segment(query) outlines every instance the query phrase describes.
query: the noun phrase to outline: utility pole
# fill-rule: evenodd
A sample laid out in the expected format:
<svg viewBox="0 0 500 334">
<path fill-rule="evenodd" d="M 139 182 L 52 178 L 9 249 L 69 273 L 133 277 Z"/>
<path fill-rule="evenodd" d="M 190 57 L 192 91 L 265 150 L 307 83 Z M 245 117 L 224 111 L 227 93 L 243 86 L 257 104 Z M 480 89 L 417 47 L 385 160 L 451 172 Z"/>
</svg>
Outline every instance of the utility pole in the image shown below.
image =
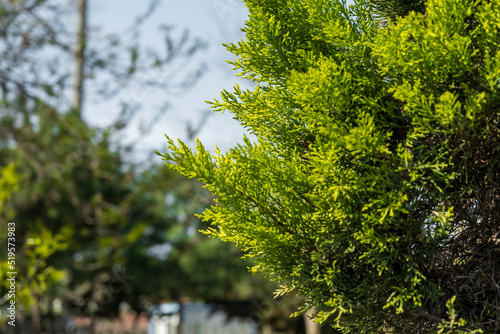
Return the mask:
<svg viewBox="0 0 500 334">
<path fill-rule="evenodd" d="M 78 4 L 78 17 L 77 38 L 77 42 L 75 52 L 75 75 L 74 84 L 73 101 L 72 110 L 81 118 L 81 113 L 83 96 L 84 70 L 86 41 L 87 23 L 87 0 L 77 0 Z"/>
</svg>

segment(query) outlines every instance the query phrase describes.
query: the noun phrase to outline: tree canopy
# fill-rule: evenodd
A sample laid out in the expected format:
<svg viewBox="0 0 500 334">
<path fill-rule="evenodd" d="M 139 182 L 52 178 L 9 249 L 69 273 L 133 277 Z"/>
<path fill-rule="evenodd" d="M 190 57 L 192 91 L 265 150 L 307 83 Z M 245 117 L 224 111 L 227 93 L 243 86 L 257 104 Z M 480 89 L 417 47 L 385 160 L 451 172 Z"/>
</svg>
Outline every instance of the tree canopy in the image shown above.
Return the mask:
<svg viewBox="0 0 500 334">
<path fill-rule="evenodd" d="M 246 0 L 250 15 L 244 29 L 246 39 L 226 47 L 238 57 L 232 64 L 240 76 L 255 83 L 255 89 L 223 91 L 220 99 L 210 103 L 216 111 L 229 111 L 257 140 L 253 142 L 247 139 L 227 152 L 210 153 L 199 141 L 194 151 L 183 143 L 169 139 L 170 151 L 164 155 L 170 166 L 185 175 L 198 178 L 217 199 L 217 203 L 201 216 L 214 224 L 210 235 L 236 244 L 256 261 L 251 271 L 264 273 L 282 285 L 281 293 L 295 292 L 305 298 L 304 310 L 314 307 L 317 321 L 327 323 L 348 333 L 443 333 L 476 332 L 494 333 L 500 331 L 500 215 L 500 86 L 500 5 L 493 0 L 437 0 L 404 2 L 417 7 L 403 9 L 384 7 L 389 1 L 356 1 L 350 6 L 339 0 Z"/>
</svg>

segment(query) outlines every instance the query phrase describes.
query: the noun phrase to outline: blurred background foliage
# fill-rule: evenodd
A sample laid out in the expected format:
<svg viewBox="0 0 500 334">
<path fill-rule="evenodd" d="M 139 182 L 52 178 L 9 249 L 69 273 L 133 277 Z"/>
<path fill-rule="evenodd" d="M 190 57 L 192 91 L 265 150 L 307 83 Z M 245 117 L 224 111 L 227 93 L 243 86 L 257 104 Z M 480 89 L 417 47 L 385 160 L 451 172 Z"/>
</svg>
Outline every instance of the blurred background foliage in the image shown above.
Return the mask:
<svg viewBox="0 0 500 334">
<path fill-rule="evenodd" d="M 117 141 L 133 121 L 135 106 L 123 101 L 120 115 L 112 125 L 105 127 L 92 127 L 81 118 L 82 103 L 91 98 L 109 99 L 135 80 L 141 80 L 140 72 L 153 68 L 160 73 L 180 58 L 190 57 L 203 49 L 203 43 L 184 34 L 174 39 L 171 29 L 163 29 L 166 44 L 157 52 L 142 52 L 132 32 L 130 40 L 122 40 L 115 36 L 107 36 L 98 41 L 89 40 L 82 29 L 84 38 L 79 40 L 68 22 L 76 21 L 76 1 L 12 0 L 0 2 L 0 231 L 0 244 L 6 245 L 7 222 L 16 223 L 17 319 L 19 324 L 29 318 L 34 332 L 51 332 L 51 319 L 60 314 L 116 317 L 124 301 L 139 315 L 155 302 L 194 300 L 224 303 L 247 301 L 261 310 L 271 310 L 265 317 L 270 321 L 280 309 L 293 307 L 293 299 L 271 308 L 273 285 L 250 274 L 239 249 L 203 235 L 197 231 L 206 228 L 193 216 L 212 203 L 210 195 L 193 180 L 189 180 L 161 165 L 134 163 L 134 147 Z M 7 299 L 7 248 L 2 246 L 0 250 L 0 307 L 5 307 Z M 183 87 L 188 90 L 203 73 L 203 66 L 196 66 L 186 76 Z M 137 31 L 157 5 L 158 1 L 151 1 L 147 10 L 130 27 Z M 140 82 L 147 89 L 164 89 L 169 82 Z M 83 62 L 83 75 L 78 79 L 77 61 Z M 79 11 L 79 19 L 86 23 L 86 14 Z M 74 86 L 85 87 L 74 93 Z M 289 310 L 280 317 L 288 317 Z"/>
</svg>

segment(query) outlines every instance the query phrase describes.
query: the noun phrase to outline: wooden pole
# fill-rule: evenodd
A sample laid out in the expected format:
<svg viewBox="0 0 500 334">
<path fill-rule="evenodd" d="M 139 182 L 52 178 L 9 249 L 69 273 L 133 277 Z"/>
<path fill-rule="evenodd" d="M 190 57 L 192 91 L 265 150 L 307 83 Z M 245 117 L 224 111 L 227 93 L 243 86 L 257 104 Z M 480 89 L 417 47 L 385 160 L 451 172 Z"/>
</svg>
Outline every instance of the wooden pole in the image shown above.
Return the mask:
<svg viewBox="0 0 500 334">
<path fill-rule="evenodd" d="M 306 334 L 319 334 L 321 333 L 321 329 L 319 324 L 315 323 L 312 319 L 314 313 L 314 309 L 310 310 L 304 314 L 304 318 L 305 324 Z"/>
<path fill-rule="evenodd" d="M 78 17 L 77 38 L 77 42 L 75 52 L 75 60 L 74 89 L 72 110 L 81 118 L 81 113 L 83 97 L 84 70 L 87 24 L 87 0 L 78 0 Z"/>
</svg>

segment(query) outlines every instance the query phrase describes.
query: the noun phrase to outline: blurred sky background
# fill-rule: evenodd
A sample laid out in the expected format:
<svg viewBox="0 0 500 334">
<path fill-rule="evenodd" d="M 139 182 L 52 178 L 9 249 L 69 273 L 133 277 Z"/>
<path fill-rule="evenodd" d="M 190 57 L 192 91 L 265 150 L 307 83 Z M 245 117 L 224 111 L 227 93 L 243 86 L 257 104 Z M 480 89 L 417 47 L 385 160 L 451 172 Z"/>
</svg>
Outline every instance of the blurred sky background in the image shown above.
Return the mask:
<svg viewBox="0 0 500 334">
<path fill-rule="evenodd" d="M 164 46 L 159 26 L 164 25 L 174 26 L 174 35 L 180 36 L 183 30 L 188 30 L 191 37 L 198 38 L 208 45 L 186 64 L 179 64 L 183 68 L 195 68 L 203 64 L 207 65 L 207 70 L 194 86 L 187 91 L 173 92 L 164 92 L 157 90 L 148 90 L 138 86 L 127 89 L 121 93 L 119 98 L 142 104 L 142 109 L 135 117 L 126 133 L 125 141 L 136 141 L 139 159 L 147 157 L 141 154 L 155 149 L 163 150 L 166 143 L 164 134 L 187 141 L 186 127 L 189 122 L 195 129 L 203 116 L 207 116 L 196 136 L 205 144 L 206 148 L 213 152 L 215 144 L 224 152 L 243 138 L 244 129 L 233 119 L 231 114 L 227 112 L 223 114 L 211 111 L 209 105 L 203 101 L 219 98 L 222 89 L 231 90 L 236 82 L 243 87 L 252 87 L 247 83 L 236 77 L 226 59 L 234 58 L 221 43 L 236 42 L 244 37 L 241 31 L 248 14 L 247 10 L 242 1 L 238 0 L 160 0 L 157 8 L 144 24 L 138 37 L 142 46 L 162 50 Z M 149 1 L 139 0 L 89 0 L 89 17 L 90 38 L 99 38 L 111 33 L 126 36 L 128 27 L 134 22 L 136 18 L 147 10 Z M 98 103 L 94 102 L 90 93 L 83 108 L 83 118 L 93 126 L 107 126 L 115 119 L 119 112 L 118 99 Z M 140 135 L 137 125 L 142 121 L 150 120 L 165 100 L 169 102 L 170 106 L 166 113 L 157 121 L 146 136 Z M 154 80 L 162 80 L 171 73 L 149 71 L 147 75 Z M 88 81 L 87 85 L 92 85 L 92 81 Z M 158 162 L 160 158 L 154 157 Z"/>
</svg>

